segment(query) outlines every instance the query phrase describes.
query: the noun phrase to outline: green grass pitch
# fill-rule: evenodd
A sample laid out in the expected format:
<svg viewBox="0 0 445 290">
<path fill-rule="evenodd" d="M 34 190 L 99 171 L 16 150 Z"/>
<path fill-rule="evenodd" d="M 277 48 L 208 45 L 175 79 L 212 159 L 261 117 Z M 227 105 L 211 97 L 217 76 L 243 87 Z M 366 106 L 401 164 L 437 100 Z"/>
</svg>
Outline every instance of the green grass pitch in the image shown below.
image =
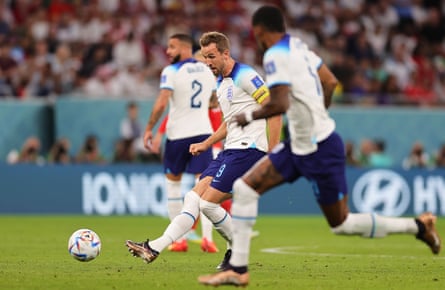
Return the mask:
<svg viewBox="0 0 445 290">
<path fill-rule="evenodd" d="M 214 238 L 222 252 L 215 254 L 202 253 L 198 244 L 190 244 L 188 253 L 172 253 L 165 250 L 153 264 L 146 264 L 130 255 L 123 244 L 127 238 L 138 241 L 159 236 L 169 222 L 165 218 L 149 216 L 0 216 L 1 239 L 0 244 L 0 289 L 95 289 L 207 289 L 196 282 L 199 275 L 212 273 L 224 254 L 225 243 L 214 230 Z M 252 240 L 250 263 L 250 283 L 247 289 L 374 289 L 445 289 L 445 254 L 434 256 L 424 244 L 407 235 L 395 235 L 382 239 L 370 239 L 332 235 L 322 216 L 260 216 L 255 227 L 261 234 Z M 102 251 L 98 258 L 90 262 L 77 262 L 67 252 L 67 241 L 72 232 L 80 228 L 90 228 L 98 233 L 102 241 Z M 438 230 L 445 235 L 445 218 L 438 219 Z M 231 289 L 226 286 L 222 289 Z"/>
</svg>

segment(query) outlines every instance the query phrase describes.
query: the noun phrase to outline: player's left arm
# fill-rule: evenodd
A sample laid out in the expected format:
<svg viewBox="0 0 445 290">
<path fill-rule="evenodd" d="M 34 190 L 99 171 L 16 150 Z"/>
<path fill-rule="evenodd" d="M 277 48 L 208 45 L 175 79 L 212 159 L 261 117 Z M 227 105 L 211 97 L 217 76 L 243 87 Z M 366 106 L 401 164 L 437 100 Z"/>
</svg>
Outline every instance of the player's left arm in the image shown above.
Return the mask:
<svg viewBox="0 0 445 290">
<path fill-rule="evenodd" d="M 338 83 L 338 81 L 336 77 L 335 76 L 325 64 L 322 64 L 318 70 L 318 74 L 322 85 L 324 96 L 324 103 L 326 108 L 327 108 L 331 105 L 332 97 L 334 91 Z"/>
</svg>

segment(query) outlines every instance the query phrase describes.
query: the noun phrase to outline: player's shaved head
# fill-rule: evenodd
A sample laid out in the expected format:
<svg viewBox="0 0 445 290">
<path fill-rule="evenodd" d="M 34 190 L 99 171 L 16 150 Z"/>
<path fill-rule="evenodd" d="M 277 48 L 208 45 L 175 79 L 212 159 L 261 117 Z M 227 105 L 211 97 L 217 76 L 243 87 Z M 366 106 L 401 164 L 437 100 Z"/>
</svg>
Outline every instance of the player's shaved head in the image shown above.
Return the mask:
<svg viewBox="0 0 445 290">
<path fill-rule="evenodd" d="M 280 33 L 285 32 L 285 24 L 283 14 L 281 10 L 275 6 L 266 5 L 261 7 L 256 11 L 252 17 L 252 26 L 262 26 L 266 30 L 270 32 L 278 32 Z"/>
</svg>

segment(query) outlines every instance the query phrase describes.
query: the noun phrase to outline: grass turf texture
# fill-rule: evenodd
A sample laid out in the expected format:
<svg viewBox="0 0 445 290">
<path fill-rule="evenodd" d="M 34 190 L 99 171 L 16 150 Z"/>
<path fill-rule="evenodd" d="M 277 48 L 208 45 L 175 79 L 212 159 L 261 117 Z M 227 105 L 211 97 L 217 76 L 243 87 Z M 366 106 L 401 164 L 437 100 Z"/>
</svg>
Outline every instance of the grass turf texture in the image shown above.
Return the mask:
<svg viewBox="0 0 445 290">
<path fill-rule="evenodd" d="M 126 239 L 141 241 L 148 237 L 154 238 L 160 235 L 168 223 L 166 219 L 158 217 L 128 216 L 99 217 L 95 216 L 0 216 L 0 226 L 2 230 L 0 268 L 0 289 L 182 289 L 207 289 L 197 283 L 197 276 L 204 274 L 213 273 L 216 265 L 220 262 L 224 254 L 225 244 L 215 231 L 214 236 L 221 252 L 216 254 L 202 253 L 198 244 L 189 243 L 189 251 L 185 253 L 172 253 L 166 250 L 151 264 L 144 264 L 141 259 L 133 258 L 123 245 Z M 445 289 L 445 255 L 434 256 L 427 247 L 412 236 L 398 235 L 380 239 L 365 239 L 358 237 L 333 236 L 322 217 L 284 216 L 260 216 L 254 229 L 260 230 L 260 236 L 253 239 L 250 263 L 250 289 L 395 289 Z M 66 247 L 70 234 L 80 228 L 90 228 L 97 232 L 102 242 L 102 251 L 98 258 L 90 262 L 79 262 L 70 257 Z M 445 219 L 438 220 L 438 230 L 445 235 Z"/>
</svg>

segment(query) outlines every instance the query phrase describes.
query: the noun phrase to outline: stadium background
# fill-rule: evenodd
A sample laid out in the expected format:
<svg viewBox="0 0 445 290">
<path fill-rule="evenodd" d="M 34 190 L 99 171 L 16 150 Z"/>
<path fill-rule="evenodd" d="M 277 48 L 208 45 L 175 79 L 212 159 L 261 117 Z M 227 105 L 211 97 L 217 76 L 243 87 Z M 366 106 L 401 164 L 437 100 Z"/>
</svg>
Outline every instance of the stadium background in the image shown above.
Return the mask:
<svg viewBox="0 0 445 290">
<path fill-rule="evenodd" d="M 443 169 L 436 167 L 406 170 L 401 167 L 403 158 L 409 155 L 413 143 L 420 140 L 432 157 L 444 143 L 445 59 L 444 1 L 347 1 L 253 1 L 133 0 L 73 1 L 7 0 L 0 3 L 0 183 L 1 192 L 0 213 L 164 214 L 162 180 L 158 178 L 161 171 L 159 164 L 110 164 L 119 131 L 119 122 L 124 117 L 127 102 L 134 99 L 140 106 L 140 120 L 145 123 L 156 95 L 159 72 L 167 63 L 164 53 L 167 36 L 178 32 L 190 33 L 197 39 L 203 31 L 219 30 L 229 35 L 232 42 L 232 53 L 235 58 L 260 68 L 261 55 L 257 50 L 249 28 L 249 16 L 260 4 L 272 2 L 283 7 L 287 13 L 290 32 L 298 34 L 323 57 L 339 78 L 341 85 L 336 90 L 331 111 L 345 140 L 358 144 L 364 138 L 383 139 L 387 145 L 386 150 L 394 161 L 388 172 L 368 167 L 348 168 L 348 181 L 351 191 L 362 184 L 363 176 L 376 184 L 363 186 L 356 199 L 369 202 L 367 210 L 382 210 L 391 215 L 416 214 L 423 210 L 430 210 L 439 215 L 445 214 L 445 174 Z M 37 136 L 42 144 L 40 153 L 45 157 L 56 140 L 65 136 L 71 143 L 70 154 L 76 155 L 85 138 L 89 133 L 98 136 L 103 156 L 109 161 L 106 165 L 79 164 L 67 166 L 55 164 L 7 164 L 8 154 L 15 149 L 19 150 L 29 136 Z M 319 213 L 306 185 L 300 181 L 295 187 L 282 186 L 263 200 L 262 213 Z M 138 182 L 150 187 L 137 193 L 132 192 Z M 147 208 L 140 209 L 133 204 L 141 197 Z M 94 183 L 98 175 L 105 183 Z M 96 189 L 87 191 L 88 184 Z M 89 199 L 89 191 L 96 199 Z"/>
</svg>

